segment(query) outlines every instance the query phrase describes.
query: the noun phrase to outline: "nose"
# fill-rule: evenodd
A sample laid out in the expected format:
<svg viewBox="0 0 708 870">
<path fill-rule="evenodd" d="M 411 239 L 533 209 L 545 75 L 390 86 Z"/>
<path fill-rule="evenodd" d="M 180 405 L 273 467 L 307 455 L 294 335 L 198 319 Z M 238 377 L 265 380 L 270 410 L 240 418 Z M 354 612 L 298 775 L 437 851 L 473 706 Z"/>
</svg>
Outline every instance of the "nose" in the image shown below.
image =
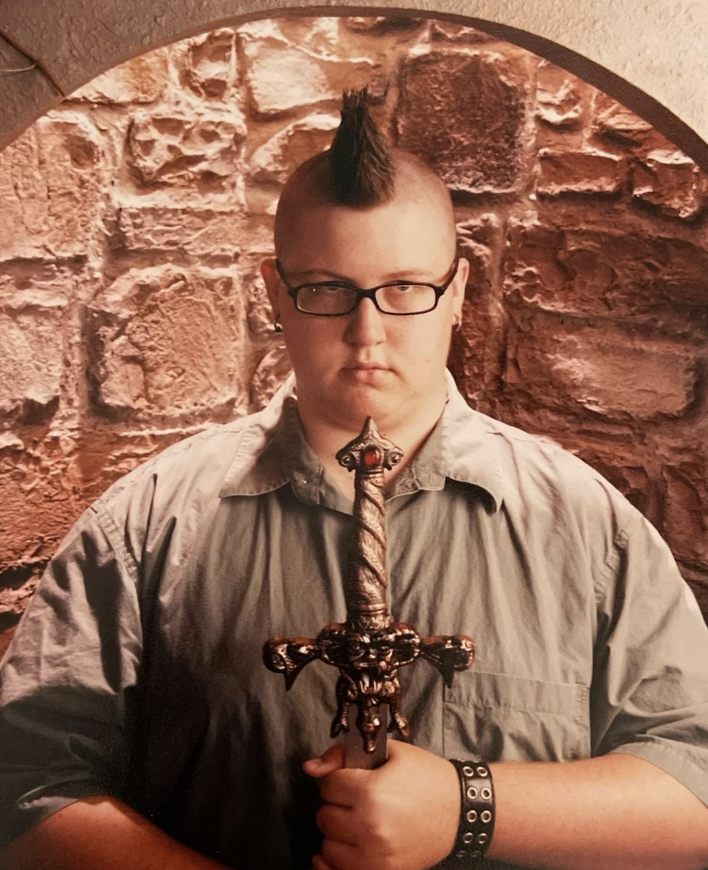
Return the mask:
<svg viewBox="0 0 708 870">
<path fill-rule="evenodd" d="M 359 346 L 368 346 L 377 344 L 384 341 L 385 337 L 384 319 L 386 315 L 379 311 L 371 299 L 363 298 L 357 308 L 348 316 L 348 321 L 344 336 L 345 342 Z"/>
</svg>

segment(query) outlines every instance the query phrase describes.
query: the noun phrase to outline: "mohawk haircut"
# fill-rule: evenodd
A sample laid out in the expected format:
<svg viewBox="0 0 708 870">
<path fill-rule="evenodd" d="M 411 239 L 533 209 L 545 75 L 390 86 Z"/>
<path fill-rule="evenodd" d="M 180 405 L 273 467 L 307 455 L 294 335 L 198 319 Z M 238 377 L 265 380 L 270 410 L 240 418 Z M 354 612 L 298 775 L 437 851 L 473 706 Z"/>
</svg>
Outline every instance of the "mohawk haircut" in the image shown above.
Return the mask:
<svg viewBox="0 0 708 870">
<path fill-rule="evenodd" d="M 335 199 L 342 204 L 353 207 L 364 207 L 378 205 L 391 200 L 394 196 L 396 168 L 391 147 L 371 116 L 368 104 L 368 88 L 356 91 L 344 90 L 340 125 L 327 155 Z"/>
</svg>

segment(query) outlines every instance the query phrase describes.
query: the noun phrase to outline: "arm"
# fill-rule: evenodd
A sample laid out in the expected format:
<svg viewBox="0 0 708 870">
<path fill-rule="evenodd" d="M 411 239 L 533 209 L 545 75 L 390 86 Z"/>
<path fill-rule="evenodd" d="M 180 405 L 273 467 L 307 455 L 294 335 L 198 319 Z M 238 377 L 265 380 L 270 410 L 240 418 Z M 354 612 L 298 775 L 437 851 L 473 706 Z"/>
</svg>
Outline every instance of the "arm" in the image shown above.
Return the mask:
<svg viewBox="0 0 708 870">
<path fill-rule="evenodd" d="M 602 757 L 566 763 L 500 763 L 492 765 L 496 793 L 497 819 L 488 857 L 535 867 L 581 870 L 698 870 L 708 864 L 708 808 L 677 780 L 649 762 L 628 755 L 614 754 Z M 321 855 L 314 859 L 315 870 L 421 870 L 443 859 L 452 850 L 459 818 L 460 797 L 456 772 L 448 762 L 421 749 L 395 741 L 390 744 L 390 761 L 377 771 L 342 770 L 341 748 L 333 747 L 323 758 L 305 763 L 307 773 L 320 779 L 324 805 L 317 820 L 325 837 Z"/>
<path fill-rule="evenodd" d="M 0 869 L 5 870 L 108 870 L 218 870 L 223 866 L 178 843 L 124 803 L 110 796 L 98 796 L 77 801 L 56 812 L 20 836 L 0 855 Z"/>
</svg>

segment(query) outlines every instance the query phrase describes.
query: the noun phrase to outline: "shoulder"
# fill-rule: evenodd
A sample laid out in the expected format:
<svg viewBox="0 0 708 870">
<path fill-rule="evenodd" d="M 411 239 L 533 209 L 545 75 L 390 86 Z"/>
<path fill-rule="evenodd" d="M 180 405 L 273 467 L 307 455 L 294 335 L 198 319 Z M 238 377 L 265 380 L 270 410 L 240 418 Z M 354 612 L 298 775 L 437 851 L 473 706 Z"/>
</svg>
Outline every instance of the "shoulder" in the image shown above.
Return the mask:
<svg viewBox="0 0 708 870">
<path fill-rule="evenodd" d="M 116 549 L 127 547 L 131 561 L 137 564 L 146 546 L 157 547 L 172 534 L 175 528 L 190 529 L 195 535 L 210 523 L 220 504 L 220 494 L 225 478 L 238 466 L 247 467 L 261 452 L 271 436 L 280 416 L 266 410 L 224 425 L 216 425 L 174 444 L 117 481 L 94 502 L 89 511 Z"/>
<path fill-rule="evenodd" d="M 559 536 L 578 541 L 595 550 L 604 550 L 607 557 L 622 547 L 637 524 L 647 522 L 639 511 L 600 473 L 549 437 L 535 435 L 499 421 L 473 410 L 476 425 L 482 433 L 488 460 L 495 463 L 504 512 L 518 524 L 534 534 L 553 536 L 557 541 Z"/>
<path fill-rule="evenodd" d="M 217 486 L 236 457 L 242 440 L 260 428 L 260 415 L 255 414 L 224 425 L 214 425 L 203 431 L 175 443 L 118 480 L 99 497 L 96 504 L 114 508 L 134 498 L 146 487 L 175 491 L 181 488 L 196 486 L 201 489 Z"/>
</svg>

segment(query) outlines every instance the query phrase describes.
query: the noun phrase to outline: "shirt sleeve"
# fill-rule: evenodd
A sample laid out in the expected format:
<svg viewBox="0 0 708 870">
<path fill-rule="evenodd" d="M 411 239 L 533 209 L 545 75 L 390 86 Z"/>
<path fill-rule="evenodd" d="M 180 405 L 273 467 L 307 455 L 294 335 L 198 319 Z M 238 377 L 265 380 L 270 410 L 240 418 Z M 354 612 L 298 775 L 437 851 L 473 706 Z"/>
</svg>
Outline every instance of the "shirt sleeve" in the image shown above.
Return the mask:
<svg viewBox="0 0 708 870">
<path fill-rule="evenodd" d="M 141 655 L 142 637 L 135 570 L 116 530 L 109 536 L 99 520 L 96 508 L 90 508 L 72 529 L 48 567 L 0 667 L 0 848 L 5 846 L 31 826 L 79 798 L 102 793 L 124 798 L 130 754 L 125 732 L 126 707 L 136 682 Z"/>
<path fill-rule="evenodd" d="M 632 517 L 623 538 L 616 578 L 600 595 L 598 628 L 591 699 L 593 755 L 621 752 L 641 757 L 670 773 L 708 805 L 708 630 L 693 593 L 682 578 L 666 543 L 642 515 L 632 509 Z"/>
</svg>

